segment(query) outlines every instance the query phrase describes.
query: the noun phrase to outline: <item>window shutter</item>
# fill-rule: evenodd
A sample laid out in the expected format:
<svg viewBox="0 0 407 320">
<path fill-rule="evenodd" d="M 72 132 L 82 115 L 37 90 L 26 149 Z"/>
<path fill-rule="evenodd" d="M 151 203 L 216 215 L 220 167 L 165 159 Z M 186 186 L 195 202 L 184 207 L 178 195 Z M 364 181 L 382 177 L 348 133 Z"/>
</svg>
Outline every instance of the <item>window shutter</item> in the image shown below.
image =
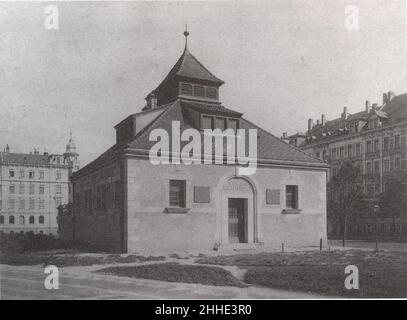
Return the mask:
<svg viewBox="0 0 407 320">
<path fill-rule="evenodd" d="M 197 203 L 210 203 L 210 187 L 195 186 L 194 189 L 194 202 Z"/>
<path fill-rule="evenodd" d="M 280 190 L 278 189 L 267 189 L 266 192 L 266 204 L 279 205 L 280 203 Z"/>
</svg>

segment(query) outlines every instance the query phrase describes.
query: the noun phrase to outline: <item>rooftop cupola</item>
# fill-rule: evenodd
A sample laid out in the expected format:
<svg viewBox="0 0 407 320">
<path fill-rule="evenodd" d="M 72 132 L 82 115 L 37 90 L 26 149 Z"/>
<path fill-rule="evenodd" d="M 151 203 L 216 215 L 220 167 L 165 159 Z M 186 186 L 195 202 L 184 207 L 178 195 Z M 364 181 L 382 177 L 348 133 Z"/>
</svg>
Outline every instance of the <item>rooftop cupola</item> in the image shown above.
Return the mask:
<svg viewBox="0 0 407 320">
<path fill-rule="evenodd" d="M 188 39 L 189 33 L 186 28 L 184 32 L 185 42 L 184 50 L 181 56 L 165 78 L 156 89 L 153 90 L 146 99 L 147 101 L 152 94 L 154 94 L 157 100 L 157 107 L 173 101 L 178 98 L 192 100 L 208 101 L 212 103 L 220 103 L 219 98 L 219 88 L 224 82 L 215 76 L 190 53 L 188 46 Z M 144 110 L 150 109 L 150 108 L 148 103 Z"/>
</svg>

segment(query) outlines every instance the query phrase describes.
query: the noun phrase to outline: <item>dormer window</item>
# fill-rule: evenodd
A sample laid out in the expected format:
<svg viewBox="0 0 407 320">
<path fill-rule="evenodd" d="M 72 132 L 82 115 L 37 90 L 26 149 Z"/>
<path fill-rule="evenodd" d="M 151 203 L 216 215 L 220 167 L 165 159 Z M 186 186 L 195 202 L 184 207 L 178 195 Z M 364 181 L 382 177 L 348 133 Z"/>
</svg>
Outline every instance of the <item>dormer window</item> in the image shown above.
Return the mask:
<svg viewBox="0 0 407 320">
<path fill-rule="evenodd" d="M 202 119 L 202 126 L 201 126 L 203 130 L 206 129 L 211 129 L 212 131 L 213 124 L 212 126 L 213 118 L 212 116 L 203 116 Z"/>
<path fill-rule="evenodd" d="M 206 98 L 214 100 L 218 100 L 218 88 L 196 84 L 181 82 L 180 85 L 179 94 L 181 95 L 188 96 L 192 96 L 202 98 Z"/>
<path fill-rule="evenodd" d="M 205 94 L 205 88 L 202 86 L 198 85 L 194 85 L 194 91 L 193 89 L 194 95 L 195 96 L 199 97 L 203 97 L 205 96 L 204 92 Z"/>
<path fill-rule="evenodd" d="M 181 95 L 192 95 L 193 89 L 193 88 L 192 84 L 185 83 L 181 83 Z"/>
<path fill-rule="evenodd" d="M 223 131 L 225 130 L 226 124 L 225 126 L 226 118 L 220 117 L 216 117 L 215 122 L 215 128 L 218 128 L 222 130 Z"/>
<path fill-rule="evenodd" d="M 207 129 L 220 129 L 223 131 L 227 129 L 233 129 L 235 133 L 239 126 L 239 120 L 235 118 L 231 118 L 219 116 L 203 115 L 202 114 L 201 127 L 202 130 Z"/>
<path fill-rule="evenodd" d="M 206 87 L 206 97 L 212 99 L 216 99 L 217 101 L 218 97 L 218 93 L 217 88 L 211 87 Z"/>
</svg>

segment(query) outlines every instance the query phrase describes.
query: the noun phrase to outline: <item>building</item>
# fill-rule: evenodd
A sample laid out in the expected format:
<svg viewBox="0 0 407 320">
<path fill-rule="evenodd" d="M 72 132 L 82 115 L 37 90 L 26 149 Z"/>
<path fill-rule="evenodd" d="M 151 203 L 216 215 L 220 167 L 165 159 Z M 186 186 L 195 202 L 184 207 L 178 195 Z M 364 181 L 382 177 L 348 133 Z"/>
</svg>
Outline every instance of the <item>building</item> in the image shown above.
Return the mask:
<svg viewBox="0 0 407 320">
<path fill-rule="evenodd" d="M 0 232 L 11 233 L 21 233 L 30 232 L 57 235 L 57 209 L 60 205 L 67 204 L 69 200 L 69 177 L 73 170 L 77 169 L 78 155 L 75 150 L 73 141 L 71 136 L 64 155 L 43 153 L 36 151 L 27 154 L 17 153 L 11 153 L 8 144 L 4 152 L 0 152 Z"/>
<path fill-rule="evenodd" d="M 383 100 L 381 105 L 376 103 L 372 105 L 366 100 L 364 110 L 353 114 L 349 113 L 346 106 L 343 110 L 341 117 L 328 121 L 324 115 L 314 123 L 312 119 L 308 119 L 308 129 L 303 140 L 298 146 L 305 152 L 329 163 L 332 167 L 331 176 L 335 175 L 342 162 L 349 159 L 356 165 L 360 167 L 360 171 L 363 176 L 363 181 L 366 199 L 372 204 L 376 202 L 386 186 L 386 182 L 393 176 L 407 177 L 406 153 L 407 149 L 406 141 L 407 129 L 407 93 L 396 96 L 393 92 L 383 93 Z M 350 236 L 359 237 L 375 236 L 375 215 L 373 210 L 367 210 L 364 216 L 359 217 L 357 223 L 348 226 Z M 378 223 L 379 232 L 382 238 L 390 235 L 392 222 L 390 218 L 382 218 Z M 402 218 L 396 221 L 395 232 L 401 235 L 407 233 L 407 224 Z M 328 220 L 330 234 L 334 235 L 341 232 L 339 225 L 331 225 Z M 289 143 L 298 142 L 298 134 Z"/>
<path fill-rule="evenodd" d="M 185 42 L 185 48 L 181 56 L 164 80 L 146 97 L 147 103 L 141 112 L 129 116 L 116 125 L 116 143 L 98 158 L 75 173 L 72 178 L 74 197 L 73 238 L 106 250 L 121 252 L 144 252 L 251 248 L 262 245 L 280 247 L 283 242 L 288 246 L 318 245 L 321 238 L 326 244 L 326 176 L 329 168 L 325 163 L 287 144 L 245 119 L 240 112 L 225 107 L 219 99 L 219 91 L 224 82 L 216 77 L 191 54 Z M 257 142 L 257 169 L 254 175 L 239 175 L 239 165 L 226 163 L 222 155 L 220 164 L 196 164 L 174 163 L 179 155 L 172 149 L 170 153 L 171 164 L 153 164 L 149 155 L 156 142 L 150 140 L 153 130 L 159 129 L 170 134 L 172 147 L 178 143 L 174 136 L 177 122 L 181 133 L 188 129 L 197 129 L 199 141 L 206 139 L 204 129 L 246 129 L 258 130 L 253 140 Z M 213 159 L 213 149 L 209 148 L 209 158 Z M 187 146 L 183 140 L 181 147 Z"/>
</svg>

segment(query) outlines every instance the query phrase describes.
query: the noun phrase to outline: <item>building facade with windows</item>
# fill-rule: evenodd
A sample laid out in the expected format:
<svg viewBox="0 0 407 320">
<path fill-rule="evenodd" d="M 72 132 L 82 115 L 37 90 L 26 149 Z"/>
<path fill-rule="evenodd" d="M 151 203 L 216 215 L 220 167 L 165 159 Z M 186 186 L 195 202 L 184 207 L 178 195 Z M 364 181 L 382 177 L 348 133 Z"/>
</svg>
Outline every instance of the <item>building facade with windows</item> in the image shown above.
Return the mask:
<svg viewBox="0 0 407 320">
<path fill-rule="evenodd" d="M 116 143 L 98 158 L 75 173 L 72 178 L 74 195 L 73 238 L 107 250 L 119 252 L 144 252 L 249 248 L 260 246 L 281 247 L 282 243 L 291 246 L 318 245 L 321 238 L 326 244 L 326 177 L 329 165 L 287 144 L 245 119 L 240 112 L 224 107 L 219 98 L 219 89 L 223 82 L 204 67 L 189 51 L 186 45 L 184 52 L 161 84 L 146 97 L 147 103 L 140 113 L 131 115 L 116 125 Z M 239 165 L 226 163 L 224 157 L 219 164 L 187 163 L 174 161 L 180 155 L 172 149 L 168 164 L 155 164 L 148 155 L 158 139 L 151 139 L 155 128 L 169 133 L 171 146 L 177 145 L 175 124 L 179 125 L 179 132 L 195 128 L 199 139 L 205 140 L 204 129 L 251 129 L 255 129 L 257 169 L 253 175 L 239 175 Z M 179 143 L 182 148 L 189 143 L 184 139 Z M 215 158 L 210 147 L 210 160 Z"/>
<path fill-rule="evenodd" d="M 32 232 L 36 233 L 57 235 L 58 226 L 57 225 L 57 208 L 61 205 L 67 204 L 69 200 L 69 177 L 74 169 L 75 159 L 77 160 L 77 155 L 71 156 L 45 153 L 41 154 L 37 151 L 28 154 L 16 153 L 11 153 L 8 145 L 3 152 L 0 152 L 0 232 L 11 233 L 21 233 Z M 70 143 L 73 142 L 71 137 Z"/>
<path fill-rule="evenodd" d="M 331 176 L 336 174 L 343 161 L 350 160 L 359 167 L 363 180 L 365 195 L 367 199 L 372 204 L 377 202 L 381 193 L 385 190 L 387 184 L 393 176 L 407 177 L 407 144 L 406 140 L 407 134 L 407 93 L 396 96 L 393 92 L 383 93 L 383 103 L 370 105 L 370 101 L 366 101 L 364 110 L 353 114 L 349 113 L 345 106 L 340 118 L 327 121 L 324 114 L 314 125 L 312 118 L 308 120 L 308 131 L 304 135 L 305 139 L 298 145 L 301 149 L 311 155 L 327 162 L 331 165 Z M 373 210 L 367 210 L 363 217 L 359 217 L 358 222 L 349 226 L 348 230 L 351 235 L 365 237 L 374 236 L 376 232 L 375 214 Z M 382 218 L 378 223 L 379 232 L 382 237 L 389 236 L 392 223 L 391 219 Z M 402 219 L 398 219 L 394 231 L 399 234 L 407 234 L 407 223 Z M 340 233 L 340 226 L 329 225 L 329 231 L 334 234 Z"/>
</svg>

